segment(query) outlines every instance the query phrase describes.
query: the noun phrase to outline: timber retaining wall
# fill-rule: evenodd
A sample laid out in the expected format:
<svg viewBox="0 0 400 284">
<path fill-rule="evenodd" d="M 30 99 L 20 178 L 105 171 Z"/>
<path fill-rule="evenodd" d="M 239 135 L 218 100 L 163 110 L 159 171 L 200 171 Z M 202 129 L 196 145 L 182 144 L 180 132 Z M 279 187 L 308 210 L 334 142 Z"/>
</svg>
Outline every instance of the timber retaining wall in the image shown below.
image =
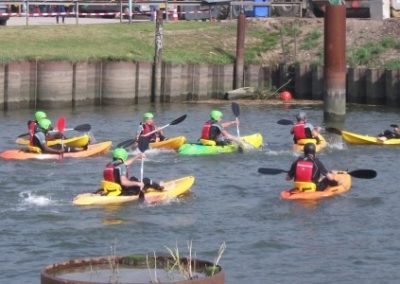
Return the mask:
<svg viewBox="0 0 400 284">
<path fill-rule="evenodd" d="M 113 61 L 79 62 L 75 63 L 62 61 L 34 61 L 0 64 L 0 108 L 4 110 L 20 108 L 29 108 L 63 106 L 73 106 L 93 104 L 99 105 L 147 103 L 151 101 L 152 73 L 152 64 L 148 62 L 127 62 Z M 163 63 L 161 73 L 161 86 L 160 91 L 155 98 L 156 102 L 166 103 L 180 101 L 211 99 L 222 99 L 227 91 L 233 90 L 234 65 L 217 65 L 195 64 L 180 65 Z M 255 87 L 258 91 L 275 90 L 283 85 L 288 89 L 292 90 L 295 98 L 319 100 L 323 99 L 323 67 L 310 66 L 306 64 L 300 65 L 282 65 L 266 66 L 251 65 L 245 66 L 244 75 L 244 87 Z M 400 70 L 367 69 L 363 68 L 347 68 L 347 102 L 351 103 L 400 106 Z"/>
</svg>

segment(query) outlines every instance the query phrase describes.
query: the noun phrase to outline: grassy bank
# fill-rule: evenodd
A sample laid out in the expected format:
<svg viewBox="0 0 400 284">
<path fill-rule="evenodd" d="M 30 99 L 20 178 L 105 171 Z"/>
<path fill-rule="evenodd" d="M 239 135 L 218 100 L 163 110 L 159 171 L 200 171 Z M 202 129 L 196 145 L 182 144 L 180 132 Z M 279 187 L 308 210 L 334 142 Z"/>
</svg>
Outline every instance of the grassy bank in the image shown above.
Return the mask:
<svg viewBox="0 0 400 284">
<path fill-rule="evenodd" d="M 152 60 L 154 53 L 154 23 L 146 22 L 144 23 L 91 25 L 65 26 L 14 27 L 0 28 L 0 37 L 8 40 L 2 40 L 0 44 L 0 60 L 3 62 L 40 59 L 57 60 L 69 60 L 74 61 L 99 59 L 122 60 Z M 236 43 L 236 22 L 226 23 L 196 22 L 181 22 L 179 23 L 164 23 L 164 34 L 163 59 L 168 62 L 175 63 L 210 63 L 225 64 L 234 62 Z M 248 50 L 246 56 L 247 61 L 257 61 L 257 50 L 266 50 L 276 44 L 278 35 L 271 33 L 266 33 L 259 28 L 253 27 L 247 30 Z"/>
<path fill-rule="evenodd" d="M 154 54 L 154 41 L 155 25 L 152 21 L 130 24 L 76 25 L 64 25 L 17 27 L 0 27 L 0 62 L 32 60 L 67 60 L 71 61 L 94 60 L 137 60 L 152 61 Z M 319 19 L 298 19 L 273 18 L 262 21 L 246 21 L 245 63 L 272 65 L 281 62 L 305 62 L 317 65 L 323 65 L 323 21 Z M 237 22 L 233 20 L 224 22 L 192 22 L 164 23 L 163 61 L 176 64 L 189 63 L 229 64 L 235 62 Z M 396 21 L 379 22 L 352 20 L 347 19 L 347 61 L 349 66 L 380 67 L 395 69 L 400 68 L 400 24 Z"/>
</svg>

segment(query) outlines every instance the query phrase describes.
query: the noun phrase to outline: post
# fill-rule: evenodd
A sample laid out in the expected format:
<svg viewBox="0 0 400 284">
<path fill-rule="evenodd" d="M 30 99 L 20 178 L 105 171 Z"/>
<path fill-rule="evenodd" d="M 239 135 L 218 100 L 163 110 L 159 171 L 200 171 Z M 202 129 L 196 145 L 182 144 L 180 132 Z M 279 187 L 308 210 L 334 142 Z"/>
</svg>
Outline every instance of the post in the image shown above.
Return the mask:
<svg viewBox="0 0 400 284">
<path fill-rule="evenodd" d="M 333 5 L 327 4 L 324 23 L 324 120 L 327 122 L 344 122 L 346 111 L 346 52 L 346 6 L 341 4 L 337 5 Z"/>
<path fill-rule="evenodd" d="M 128 15 L 129 20 L 129 24 L 133 23 L 132 22 L 132 0 L 129 0 L 128 5 L 129 9 L 128 7 L 129 13 L 129 17 Z"/>
<path fill-rule="evenodd" d="M 161 89 L 161 75 L 162 59 L 163 37 L 163 14 L 162 10 L 158 9 L 156 13 L 156 20 L 155 43 L 155 52 L 153 64 L 153 70 L 151 94 L 151 102 L 155 102 L 157 95 L 161 95 L 159 93 Z"/>
<path fill-rule="evenodd" d="M 77 26 L 79 23 L 79 2 L 78 0 L 74 0 L 75 4 L 75 20 Z"/>
<path fill-rule="evenodd" d="M 25 3 L 25 10 L 26 26 L 30 25 L 29 24 L 29 0 L 26 0 Z"/>
<path fill-rule="evenodd" d="M 235 89 L 243 87 L 244 67 L 244 53 L 245 31 L 245 16 L 242 8 L 238 18 L 237 35 L 236 57 L 235 64 L 235 74 L 234 87 Z"/>
<path fill-rule="evenodd" d="M 120 23 L 122 23 L 123 17 L 123 5 L 122 0 L 120 0 Z"/>
</svg>

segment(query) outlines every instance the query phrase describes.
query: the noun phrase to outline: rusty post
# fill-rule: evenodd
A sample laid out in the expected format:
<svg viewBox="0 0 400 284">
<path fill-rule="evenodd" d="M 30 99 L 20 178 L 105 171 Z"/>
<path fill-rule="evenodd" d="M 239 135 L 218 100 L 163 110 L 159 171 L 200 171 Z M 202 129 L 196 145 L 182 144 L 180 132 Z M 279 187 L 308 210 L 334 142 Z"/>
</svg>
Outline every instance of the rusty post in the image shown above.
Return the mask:
<svg viewBox="0 0 400 284">
<path fill-rule="evenodd" d="M 331 5 L 327 4 L 326 9 L 324 25 L 324 120 L 328 122 L 342 122 L 345 120 L 346 108 L 346 5 Z"/>
<path fill-rule="evenodd" d="M 163 37 L 163 10 L 158 9 L 156 13 L 156 20 L 155 43 L 155 52 L 153 64 L 152 80 L 151 95 L 151 102 L 155 102 L 156 98 L 160 93 L 161 87 L 161 79 L 162 59 Z"/>
<path fill-rule="evenodd" d="M 236 57 L 235 66 L 235 74 L 234 87 L 235 89 L 243 87 L 244 73 L 244 54 L 245 32 L 245 16 L 243 12 L 243 10 L 241 10 L 241 11 L 238 18 L 237 35 Z"/>
</svg>

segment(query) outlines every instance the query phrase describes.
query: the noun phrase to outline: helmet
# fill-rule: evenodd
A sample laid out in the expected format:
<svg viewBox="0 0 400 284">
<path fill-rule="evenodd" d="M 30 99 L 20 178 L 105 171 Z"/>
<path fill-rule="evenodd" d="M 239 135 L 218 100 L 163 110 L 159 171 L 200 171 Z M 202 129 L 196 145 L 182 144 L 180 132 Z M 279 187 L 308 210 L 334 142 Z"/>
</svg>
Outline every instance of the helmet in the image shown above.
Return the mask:
<svg viewBox="0 0 400 284">
<path fill-rule="evenodd" d="M 39 120 L 38 123 L 39 127 L 45 130 L 48 130 L 51 125 L 51 121 L 50 120 L 46 118 L 43 118 Z"/>
<path fill-rule="evenodd" d="M 223 117 L 223 115 L 221 111 L 217 110 L 212 110 L 210 113 L 210 117 L 211 119 L 216 121 L 217 120 Z"/>
<path fill-rule="evenodd" d="M 127 160 L 128 156 L 128 155 L 127 151 L 123 148 L 116 148 L 113 152 L 113 158 L 116 159 L 121 159 L 124 163 Z"/>
<path fill-rule="evenodd" d="M 316 147 L 314 143 L 306 143 L 304 146 L 304 155 L 306 156 L 310 155 L 315 156 L 316 151 Z"/>
<path fill-rule="evenodd" d="M 45 112 L 41 111 L 36 111 L 34 116 L 36 121 L 38 121 L 44 118 L 47 118 L 47 116 Z"/>
<path fill-rule="evenodd" d="M 303 120 L 307 119 L 306 118 L 306 113 L 302 111 L 300 111 L 296 116 L 296 118 L 298 121 Z"/>
<path fill-rule="evenodd" d="M 154 116 L 153 113 L 149 112 L 147 112 L 143 114 L 143 118 L 144 120 L 153 119 Z"/>
</svg>

